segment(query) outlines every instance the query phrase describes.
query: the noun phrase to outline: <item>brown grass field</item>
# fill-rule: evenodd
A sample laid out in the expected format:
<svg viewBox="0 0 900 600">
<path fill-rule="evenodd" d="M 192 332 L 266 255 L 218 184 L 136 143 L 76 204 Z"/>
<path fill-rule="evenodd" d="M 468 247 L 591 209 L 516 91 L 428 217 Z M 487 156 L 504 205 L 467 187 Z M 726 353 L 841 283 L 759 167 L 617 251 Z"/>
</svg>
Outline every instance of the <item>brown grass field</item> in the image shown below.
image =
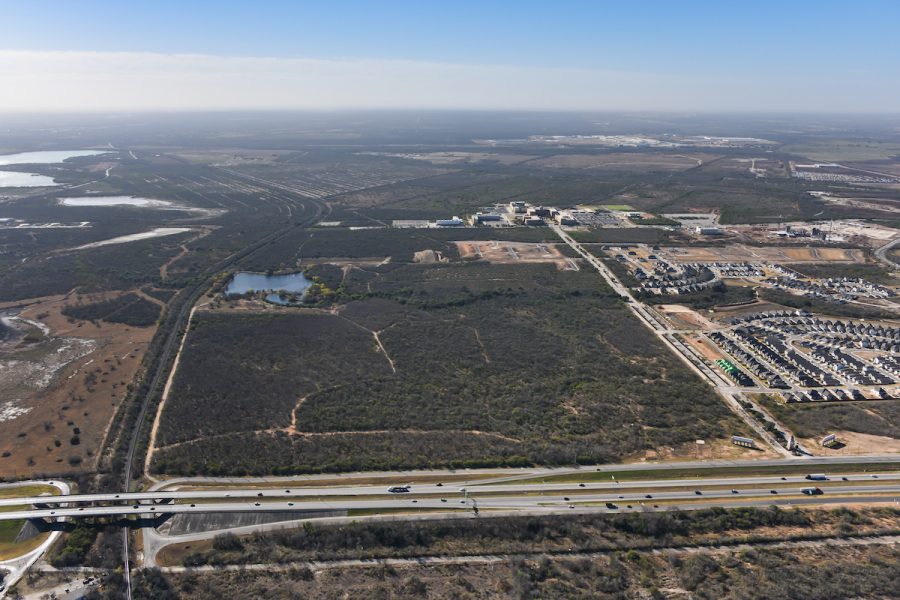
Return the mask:
<svg viewBox="0 0 900 600">
<path fill-rule="evenodd" d="M 48 386 L 20 399 L 17 405 L 30 410 L 16 418 L 0 422 L 0 452 L 10 454 L 0 459 L 0 477 L 21 477 L 41 473 L 77 472 L 92 469 L 113 414 L 126 395 L 128 384 L 133 380 L 156 327 L 141 328 L 103 322 L 98 323 L 71 321 L 59 312 L 66 303 L 73 304 L 74 298 L 50 297 L 28 307 L 20 316 L 44 323 L 54 337 L 89 339 L 96 344 L 90 353 L 66 365 L 54 375 Z M 90 302 L 114 297 L 119 293 L 90 295 Z M 79 440 L 73 444 L 75 434 Z"/>
</svg>

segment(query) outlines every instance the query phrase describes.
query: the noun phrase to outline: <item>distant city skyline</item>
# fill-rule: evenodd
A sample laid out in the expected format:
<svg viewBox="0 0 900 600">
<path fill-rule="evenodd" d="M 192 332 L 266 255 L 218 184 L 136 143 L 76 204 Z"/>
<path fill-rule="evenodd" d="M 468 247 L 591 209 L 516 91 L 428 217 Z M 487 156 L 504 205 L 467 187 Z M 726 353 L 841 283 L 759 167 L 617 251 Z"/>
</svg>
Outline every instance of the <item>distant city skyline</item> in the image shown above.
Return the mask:
<svg viewBox="0 0 900 600">
<path fill-rule="evenodd" d="M 0 110 L 124 110 L 346 108 L 427 108 L 468 109 L 897 112 L 900 89 L 900 36 L 896 36 L 900 5 L 886 1 L 728 4 L 719 2 L 521 2 L 513 3 L 331 2 L 173 2 L 137 3 L 37 0 L 26 3 L 3 2 L 4 35 L 0 45 L 0 69 L 5 79 L 0 91 Z"/>
</svg>

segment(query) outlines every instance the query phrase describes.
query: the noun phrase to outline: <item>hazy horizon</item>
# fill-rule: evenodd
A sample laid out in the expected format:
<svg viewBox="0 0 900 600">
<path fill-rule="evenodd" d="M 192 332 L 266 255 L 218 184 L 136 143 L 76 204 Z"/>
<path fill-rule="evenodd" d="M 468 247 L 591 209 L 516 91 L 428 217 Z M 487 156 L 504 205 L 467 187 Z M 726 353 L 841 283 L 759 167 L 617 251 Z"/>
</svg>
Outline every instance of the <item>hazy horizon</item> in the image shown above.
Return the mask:
<svg viewBox="0 0 900 600">
<path fill-rule="evenodd" d="M 551 5 L 526 1 L 513 9 L 465 2 L 449 6 L 398 2 L 376 8 L 364 2 L 308 3 L 271 2 L 262 10 L 236 2 L 161 2 L 141 7 L 89 0 L 76 5 L 50 0 L 4 7 L 6 34 L 0 46 L 0 69 L 4 74 L 0 111 L 106 112 L 111 111 L 396 109 L 540 111 L 765 112 L 890 114 L 899 111 L 894 100 L 900 93 L 900 42 L 890 33 L 900 9 L 889 2 L 859 2 L 850 10 L 840 2 L 821 2 L 810 8 L 761 1 L 752 12 L 705 1 L 675 6 L 660 1 L 626 5 L 572 1 Z"/>
</svg>

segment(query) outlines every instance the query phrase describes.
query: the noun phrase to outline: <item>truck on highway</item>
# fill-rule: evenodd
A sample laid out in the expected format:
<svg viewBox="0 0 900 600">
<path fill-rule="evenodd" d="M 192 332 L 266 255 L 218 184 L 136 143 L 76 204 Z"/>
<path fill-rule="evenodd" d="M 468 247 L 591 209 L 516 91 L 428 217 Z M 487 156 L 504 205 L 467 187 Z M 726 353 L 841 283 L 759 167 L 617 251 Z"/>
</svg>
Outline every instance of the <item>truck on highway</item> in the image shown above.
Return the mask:
<svg viewBox="0 0 900 600">
<path fill-rule="evenodd" d="M 826 475 L 824 474 L 806 474 L 805 479 L 813 481 L 827 481 L 828 479 Z"/>
<path fill-rule="evenodd" d="M 817 487 L 811 488 L 805 488 L 801 489 L 801 492 L 806 495 L 812 496 L 817 495 L 822 495 L 823 491 Z"/>
</svg>

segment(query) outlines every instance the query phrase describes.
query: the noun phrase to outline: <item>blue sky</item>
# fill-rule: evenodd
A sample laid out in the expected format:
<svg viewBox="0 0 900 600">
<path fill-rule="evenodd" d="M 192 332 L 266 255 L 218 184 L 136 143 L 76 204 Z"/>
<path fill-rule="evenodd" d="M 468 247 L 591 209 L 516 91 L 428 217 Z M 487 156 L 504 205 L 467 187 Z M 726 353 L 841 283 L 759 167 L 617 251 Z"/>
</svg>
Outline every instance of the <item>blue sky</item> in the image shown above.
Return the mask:
<svg viewBox="0 0 900 600">
<path fill-rule="evenodd" d="M 858 93 L 887 95 L 894 88 L 880 80 L 900 78 L 900 2 L 766 1 L 557 1 L 455 2 L 401 1 L 196 1 L 0 0 L 0 51 L 31 51 L 30 58 L 46 52 L 145 53 L 164 55 L 198 54 L 224 58 L 245 57 L 334 61 L 339 64 L 363 60 L 390 66 L 398 61 L 535 70 L 535 76 L 568 69 L 658 78 L 660 89 L 680 77 L 690 86 L 701 80 L 707 90 L 756 80 L 769 91 L 801 80 L 817 85 L 820 94 L 830 85 L 856 86 Z M 835 109 L 853 110 L 854 103 L 844 90 L 835 103 Z M 871 97 L 860 103 L 860 110 L 876 110 Z M 885 96 L 878 107 L 888 111 L 893 101 Z M 730 98 L 721 108 L 740 108 Z M 636 88 L 643 93 L 652 88 L 646 84 Z M 797 102 L 787 98 L 784 109 Z"/>
</svg>

